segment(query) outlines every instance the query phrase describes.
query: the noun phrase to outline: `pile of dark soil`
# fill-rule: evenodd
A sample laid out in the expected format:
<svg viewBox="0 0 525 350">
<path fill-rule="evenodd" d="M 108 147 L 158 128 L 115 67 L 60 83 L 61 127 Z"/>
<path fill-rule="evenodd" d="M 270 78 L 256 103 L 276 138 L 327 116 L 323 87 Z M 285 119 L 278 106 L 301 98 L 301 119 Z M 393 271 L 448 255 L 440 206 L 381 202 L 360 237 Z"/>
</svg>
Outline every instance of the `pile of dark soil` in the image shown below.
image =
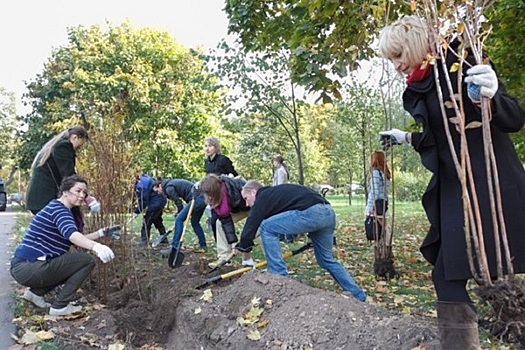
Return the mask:
<svg viewBox="0 0 525 350">
<path fill-rule="evenodd" d="M 154 252 L 135 256 L 134 271 L 124 276 L 109 273 L 113 278 L 109 283 L 106 307 L 100 304 L 100 291 L 93 287 L 83 288 L 79 303 L 85 305 L 86 312 L 80 316 L 57 320 L 43 315 L 43 310 L 32 310 L 37 316 L 23 322 L 32 323 L 33 329 L 51 330 L 60 349 L 140 349 L 144 350 L 163 349 L 289 349 L 319 349 L 386 350 L 437 349 L 435 320 L 399 314 L 367 302 L 363 303 L 340 294 L 311 287 L 293 279 L 272 275 L 266 272 L 252 271 L 200 290 L 195 289 L 208 279 L 205 255 L 188 252 L 183 266 L 173 270 Z M 93 284 L 97 279 L 97 268 L 92 277 Z M 227 267 L 219 273 L 224 273 L 236 267 Z"/>
</svg>

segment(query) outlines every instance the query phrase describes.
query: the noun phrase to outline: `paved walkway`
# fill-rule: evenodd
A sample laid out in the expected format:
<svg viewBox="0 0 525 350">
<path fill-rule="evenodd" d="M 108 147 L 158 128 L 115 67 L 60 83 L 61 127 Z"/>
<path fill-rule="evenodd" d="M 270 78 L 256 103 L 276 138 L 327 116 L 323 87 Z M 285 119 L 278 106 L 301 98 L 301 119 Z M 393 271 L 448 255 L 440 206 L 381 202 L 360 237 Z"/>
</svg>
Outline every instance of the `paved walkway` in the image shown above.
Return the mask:
<svg viewBox="0 0 525 350">
<path fill-rule="evenodd" d="M 6 212 L 0 212 L 0 286 L 0 349 L 7 349 L 15 343 L 11 336 L 16 330 L 14 324 L 11 322 L 13 318 L 14 302 L 12 296 L 12 292 L 14 281 L 9 272 L 10 261 L 14 247 L 14 244 L 11 238 L 11 231 L 14 229 L 16 221 L 15 213 L 11 212 L 11 207 L 8 205 Z"/>
</svg>

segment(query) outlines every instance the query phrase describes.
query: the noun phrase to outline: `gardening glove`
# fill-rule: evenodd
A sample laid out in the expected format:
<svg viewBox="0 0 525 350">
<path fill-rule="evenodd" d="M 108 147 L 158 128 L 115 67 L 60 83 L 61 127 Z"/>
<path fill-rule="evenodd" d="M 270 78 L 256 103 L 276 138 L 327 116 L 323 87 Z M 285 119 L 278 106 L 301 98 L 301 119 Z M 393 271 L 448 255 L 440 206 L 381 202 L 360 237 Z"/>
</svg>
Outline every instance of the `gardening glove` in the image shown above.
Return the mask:
<svg viewBox="0 0 525 350">
<path fill-rule="evenodd" d="M 491 99 L 496 93 L 498 89 L 498 80 L 495 72 L 490 65 L 477 65 L 467 70 L 467 76 L 464 81 L 468 83 L 467 88 L 468 95 L 470 99 L 474 102 L 481 102 L 481 96 Z"/>
<path fill-rule="evenodd" d="M 112 225 L 114 226 L 110 226 L 102 228 L 97 231 L 99 239 L 101 237 L 108 237 L 116 240 L 120 239 L 120 237 L 121 231 L 120 233 L 121 226 L 119 225 Z"/>
<path fill-rule="evenodd" d="M 112 260 L 115 256 L 112 250 L 107 246 L 99 243 L 95 243 L 92 248 L 92 249 L 97 255 L 103 263 L 106 263 Z"/>
<path fill-rule="evenodd" d="M 393 145 L 396 145 L 405 143 L 409 143 L 411 138 L 411 133 L 407 132 L 397 129 L 392 129 L 388 131 L 383 131 L 379 133 L 380 137 L 380 141 L 382 145 L 385 150 L 389 148 Z"/>
<path fill-rule="evenodd" d="M 85 201 L 88 205 L 91 213 L 96 213 L 100 212 L 101 205 L 100 204 L 95 197 L 87 196 L 89 197 L 86 197 Z"/>
</svg>

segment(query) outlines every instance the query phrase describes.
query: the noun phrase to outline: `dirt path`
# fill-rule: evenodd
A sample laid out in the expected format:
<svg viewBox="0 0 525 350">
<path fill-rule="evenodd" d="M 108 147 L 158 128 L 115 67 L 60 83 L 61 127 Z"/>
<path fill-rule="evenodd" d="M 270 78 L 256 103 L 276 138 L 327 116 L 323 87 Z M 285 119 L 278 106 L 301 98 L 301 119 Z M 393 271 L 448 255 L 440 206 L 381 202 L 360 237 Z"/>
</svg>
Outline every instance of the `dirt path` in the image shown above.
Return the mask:
<svg viewBox="0 0 525 350">
<path fill-rule="evenodd" d="M 5 212 L 0 212 L 0 248 L 0 261 L 2 268 L 0 271 L 0 349 L 6 349 L 15 343 L 10 335 L 15 333 L 15 327 L 13 323 L 12 324 L 14 303 L 12 296 L 12 289 L 14 281 L 10 275 L 9 270 L 9 263 L 12 253 L 13 245 L 10 238 L 12 229 L 14 228 L 16 221 L 15 214 L 11 210 L 10 205 Z"/>
</svg>

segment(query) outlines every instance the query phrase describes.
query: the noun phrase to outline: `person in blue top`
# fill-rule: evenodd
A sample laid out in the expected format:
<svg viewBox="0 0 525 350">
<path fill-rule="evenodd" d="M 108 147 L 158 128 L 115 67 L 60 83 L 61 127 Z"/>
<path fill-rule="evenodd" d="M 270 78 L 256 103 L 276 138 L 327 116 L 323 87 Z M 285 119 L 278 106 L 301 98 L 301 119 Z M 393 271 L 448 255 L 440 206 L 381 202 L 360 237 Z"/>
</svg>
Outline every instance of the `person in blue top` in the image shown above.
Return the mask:
<svg viewBox="0 0 525 350">
<path fill-rule="evenodd" d="M 156 227 L 160 236 L 166 236 L 166 229 L 163 223 L 163 211 L 167 201 L 165 196 L 154 191 L 153 188 L 154 179 L 145 173 L 136 178 L 135 189 L 137 200 L 138 202 L 133 214 L 134 217 L 138 216 L 141 212 L 145 211 L 142 228 L 141 229 L 141 239 L 136 244 L 139 246 L 146 246 L 149 241 L 152 224 Z"/>
<path fill-rule="evenodd" d="M 33 217 L 28 230 L 17 248 L 11 261 L 10 273 L 17 282 L 28 287 L 23 298 L 42 308 L 50 307 L 49 314 L 55 316 L 62 316 L 72 314 L 81 311 L 81 307 L 70 304 L 75 298 L 76 292 L 90 274 L 96 264 L 93 255 L 86 252 L 70 252 L 70 247 L 74 245 L 94 252 L 105 264 L 114 258 L 114 252 L 107 246 L 96 242 L 100 237 L 111 236 L 118 227 L 100 229 L 92 233 L 84 235 L 80 233 L 73 216 L 71 209 L 82 204 L 87 194 L 87 180 L 77 175 L 73 175 L 63 179 L 59 189 L 59 198 L 52 200 Z M 62 284 L 64 284 L 52 304 L 46 302 L 43 296 Z"/>
<path fill-rule="evenodd" d="M 174 234 L 171 246 L 164 250 L 160 250 L 162 255 L 169 255 L 172 248 L 179 249 L 179 245 L 183 231 L 184 223 L 188 215 L 192 200 L 195 200 L 190 219 L 191 224 L 194 231 L 197 236 L 199 243 L 199 247 L 198 252 L 205 252 L 207 249 L 205 234 L 200 222 L 206 207 L 204 195 L 197 190 L 194 183 L 190 181 L 182 179 L 165 179 L 154 181 L 153 188 L 154 191 L 165 196 L 173 201 L 177 207 L 178 211 L 175 217 Z M 183 200 L 185 203 L 183 206 Z"/>
</svg>

